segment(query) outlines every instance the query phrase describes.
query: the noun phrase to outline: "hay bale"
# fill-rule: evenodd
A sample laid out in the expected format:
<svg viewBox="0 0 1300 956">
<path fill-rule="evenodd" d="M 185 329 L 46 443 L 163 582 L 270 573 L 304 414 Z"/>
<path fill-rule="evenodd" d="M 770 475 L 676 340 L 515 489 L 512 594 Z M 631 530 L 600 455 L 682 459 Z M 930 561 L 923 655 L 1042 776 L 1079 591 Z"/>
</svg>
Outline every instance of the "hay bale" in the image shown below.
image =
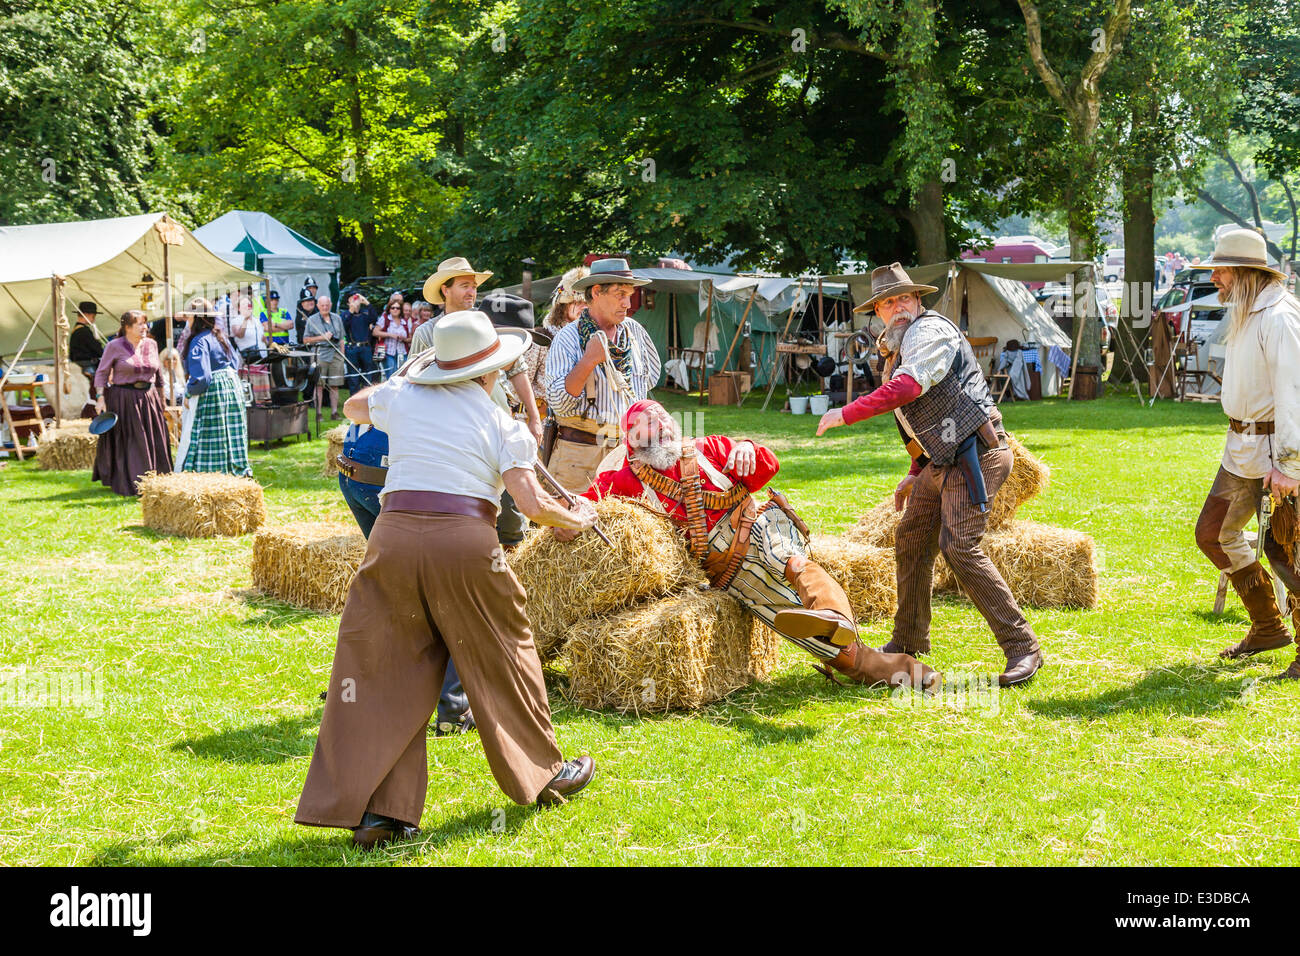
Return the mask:
<svg viewBox="0 0 1300 956">
<path fill-rule="evenodd" d="M 682 535 L 669 520 L 625 499 L 606 498 L 595 504 L 601 527 L 613 543 L 613 549 L 588 531 L 571 542 L 559 542 L 545 528 L 532 532 L 508 557 L 508 562 L 527 593 L 527 610 L 538 652 L 544 660 L 556 653 L 575 623 L 630 607 L 650 598 L 660 597 L 688 586 L 706 583 L 701 569 L 688 552 Z"/>
<path fill-rule="evenodd" d="M 993 530 L 1004 528 L 1011 524 L 1019 507 L 1046 489 L 1050 480 L 1050 467 L 1030 453 L 1018 440 L 1009 435 L 1008 442 L 1013 455 L 1013 464 L 1009 474 L 990 504 L 988 529 Z"/>
<path fill-rule="evenodd" d="M 987 534 L 983 540 L 983 549 L 1006 582 L 1017 602 L 1023 606 L 1042 608 L 1095 608 L 1098 602 L 1098 576 L 1094 539 L 1085 533 L 1028 521 L 1014 521 L 1007 527 Z M 935 567 L 935 589 L 962 593 L 951 567 L 940 557 Z"/>
<path fill-rule="evenodd" d="M 76 470 L 93 468 L 97 450 L 98 437 L 88 432 L 89 421 L 67 421 L 61 429 L 47 429 L 37 448 L 37 458 L 42 470 Z"/>
<path fill-rule="evenodd" d="M 1014 456 L 1011 471 L 990 504 L 988 529 L 992 531 L 1006 527 L 1012 522 L 1020 506 L 1046 489 L 1050 480 L 1050 468 L 1031 453 L 1014 437 L 1008 435 L 1008 445 Z M 892 493 L 870 511 L 860 517 L 857 524 L 845 530 L 843 536 L 848 540 L 883 548 L 894 548 L 896 530 L 903 512 L 895 512 Z"/>
<path fill-rule="evenodd" d="M 857 523 L 844 531 L 843 537 L 850 541 L 881 548 L 893 548 L 895 539 L 895 532 L 903 514 L 894 510 L 893 494 L 880 502 L 870 511 L 860 517 Z"/>
<path fill-rule="evenodd" d="M 326 431 L 327 445 L 323 473 L 327 478 L 339 474 L 336 460 L 338 455 L 343 454 L 343 444 L 348 425 L 340 425 Z"/>
<path fill-rule="evenodd" d="M 569 661 L 570 698 L 583 707 L 641 713 L 697 709 L 757 680 L 767 679 L 776 663 L 780 638 L 723 591 L 691 589 L 611 616 L 588 620 L 573 628 L 565 651 Z"/>
<path fill-rule="evenodd" d="M 137 488 L 141 496 L 143 523 L 145 527 L 164 533 L 188 537 L 236 536 L 253 532 L 265 523 L 266 513 L 262 487 L 255 480 L 216 473 L 179 472 L 166 474 L 150 472 L 139 479 Z"/>
<path fill-rule="evenodd" d="M 857 621 L 863 621 L 891 617 L 897 608 L 895 563 L 893 551 L 834 536 L 813 535 L 810 542 L 810 556 L 827 570 L 844 588 Z"/>
<path fill-rule="evenodd" d="M 337 523 L 299 522 L 259 530 L 254 539 L 252 558 L 252 585 L 264 593 L 300 607 L 331 613 L 342 611 L 351 582 L 365 555 L 367 542 L 355 525 Z"/>
</svg>

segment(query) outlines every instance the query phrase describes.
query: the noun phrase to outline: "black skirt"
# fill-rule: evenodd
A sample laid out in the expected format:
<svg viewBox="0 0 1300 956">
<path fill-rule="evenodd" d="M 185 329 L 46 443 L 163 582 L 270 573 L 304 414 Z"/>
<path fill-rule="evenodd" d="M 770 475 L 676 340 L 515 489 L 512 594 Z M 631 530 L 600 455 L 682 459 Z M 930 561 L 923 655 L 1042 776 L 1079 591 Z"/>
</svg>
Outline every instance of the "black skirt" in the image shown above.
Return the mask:
<svg viewBox="0 0 1300 956">
<path fill-rule="evenodd" d="M 109 385 L 105 391 L 105 409 L 119 417 L 114 427 L 99 437 L 93 477 L 121 495 L 136 495 L 136 481 L 147 472 L 169 473 L 174 469 L 164 407 L 157 388 L 143 389 Z"/>
</svg>

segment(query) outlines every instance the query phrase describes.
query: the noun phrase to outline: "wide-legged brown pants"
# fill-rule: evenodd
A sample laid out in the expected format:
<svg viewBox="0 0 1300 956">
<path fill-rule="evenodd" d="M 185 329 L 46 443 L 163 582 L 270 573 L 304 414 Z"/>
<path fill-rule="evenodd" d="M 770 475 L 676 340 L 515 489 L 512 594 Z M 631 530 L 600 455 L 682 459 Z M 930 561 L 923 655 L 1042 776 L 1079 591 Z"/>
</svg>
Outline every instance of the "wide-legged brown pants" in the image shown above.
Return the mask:
<svg viewBox="0 0 1300 956">
<path fill-rule="evenodd" d="M 909 653 L 929 652 L 933 569 L 937 553 L 942 553 L 962 587 L 988 623 L 1007 659 L 1039 650 L 1039 642 L 1002 577 L 980 546 L 989 518 L 971 503 L 965 479 L 958 467 L 937 468 L 931 462 L 918 474 L 896 533 L 896 562 L 898 602 L 892 639 Z M 1004 446 L 983 452 L 979 460 L 990 502 L 1010 473 L 1014 454 Z"/>
<path fill-rule="evenodd" d="M 1220 571 L 1231 573 L 1244 569 L 1257 561 L 1256 550 L 1246 539 L 1244 529 L 1252 520 L 1256 520 L 1263 491 L 1263 479 L 1239 477 L 1220 466 L 1198 519 L 1195 533 L 1197 545 Z M 1300 596 L 1300 575 L 1296 574 L 1291 558 L 1273 536 L 1271 529 L 1264 545 L 1265 554 L 1273 571 L 1283 583 L 1290 594 Z M 1290 500 L 1283 507 L 1296 507 Z"/>
<path fill-rule="evenodd" d="M 421 819 L 427 788 L 426 728 L 438 699 L 449 654 L 470 698 L 490 770 L 507 797 L 522 805 L 534 800 L 564 763 L 553 732 L 541 668 L 524 609 L 525 593 L 498 550 L 495 527 L 479 518 L 388 510 L 376 520 L 362 564 L 350 588 L 343 614 L 321 727 L 295 819 L 300 824 L 353 828 L 367 810 L 414 825 Z"/>
</svg>

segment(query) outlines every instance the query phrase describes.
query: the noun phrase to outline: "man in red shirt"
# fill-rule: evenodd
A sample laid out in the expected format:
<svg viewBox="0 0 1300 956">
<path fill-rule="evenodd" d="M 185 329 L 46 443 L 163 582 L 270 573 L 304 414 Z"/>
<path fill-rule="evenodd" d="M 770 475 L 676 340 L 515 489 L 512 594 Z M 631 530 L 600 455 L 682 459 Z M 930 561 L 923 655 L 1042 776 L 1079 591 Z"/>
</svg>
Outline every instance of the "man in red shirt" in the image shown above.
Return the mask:
<svg viewBox="0 0 1300 956">
<path fill-rule="evenodd" d="M 658 402 L 638 401 L 629 408 L 623 420 L 625 445 L 605 458 L 584 497 L 594 500 L 611 495 L 635 499 L 683 527 L 691 553 L 702 563 L 714 588 L 727 591 L 778 633 L 825 663 L 815 668 L 832 679 L 831 668 L 856 683 L 937 688 L 938 673 L 906 653 L 883 653 L 860 642 L 851 609 L 842 587 L 819 565 L 808 558 L 808 529 L 779 492 L 769 489 L 770 500 L 761 506 L 753 498 L 776 474 L 780 466 L 772 451 L 751 441 L 716 435 L 684 441 L 674 420 Z M 562 541 L 574 537 L 560 528 L 552 530 Z"/>
</svg>

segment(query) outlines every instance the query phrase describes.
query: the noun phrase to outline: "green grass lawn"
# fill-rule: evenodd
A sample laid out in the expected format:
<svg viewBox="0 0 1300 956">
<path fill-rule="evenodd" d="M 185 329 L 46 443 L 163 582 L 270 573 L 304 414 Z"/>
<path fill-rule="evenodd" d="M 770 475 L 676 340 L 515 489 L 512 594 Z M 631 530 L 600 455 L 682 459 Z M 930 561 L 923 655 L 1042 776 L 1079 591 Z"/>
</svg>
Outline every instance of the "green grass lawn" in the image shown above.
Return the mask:
<svg viewBox="0 0 1300 956">
<path fill-rule="evenodd" d="M 1241 635 L 1246 617 L 1234 596 L 1222 617 L 1212 613 L 1217 573 L 1194 547 L 1192 528 L 1221 450 L 1224 421 L 1219 406 L 1161 404 L 1152 410 L 1119 396 L 1091 403 L 1046 402 L 1005 406 L 1007 426 L 1054 469 L 1051 488 L 1020 515 L 1094 534 L 1102 566 L 1101 606 L 1095 611 L 1025 611 L 1042 640 L 1048 664 L 1033 683 L 976 706 L 920 705 L 886 691 L 831 686 L 790 646 L 772 679 L 698 713 L 638 719 L 575 709 L 561 695 L 562 674 L 548 674 L 557 736 L 566 754 L 591 753 L 599 763 L 595 783 L 571 805 L 543 812 L 508 804 L 493 783 L 476 736 L 429 740 L 429 791 L 420 840 L 369 856 L 350 849 L 345 832 L 297 827 L 291 822 L 318 726 L 339 621 L 250 593 L 251 538 L 188 541 L 143 530 L 139 504 L 91 484 L 89 472 L 45 473 L 12 461 L 0 474 L 5 559 L 0 591 L 0 667 L 35 672 L 92 671 L 102 683 L 102 708 L 0 706 L 0 862 L 11 864 L 1139 864 L 1299 863 L 1297 684 L 1271 680 L 1292 658 L 1282 650 L 1245 663 L 1221 663 L 1215 652 Z M 814 439 L 815 418 L 757 412 L 758 395 L 745 410 L 705 408 L 696 430 L 752 437 L 773 447 L 784 465 L 777 481 L 816 532 L 838 532 L 892 488 L 907 466 L 891 422 L 879 420 Z M 252 451 L 271 520 L 351 520 L 334 481 L 320 476 L 324 440 Z M 996 674 L 1004 661 L 974 607 L 955 600 L 936 602 L 933 663 L 950 674 Z M 883 643 L 888 621 L 863 629 L 866 640 Z M 676 399 L 672 408 L 699 412 L 693 401 Z"/>
</svg>

